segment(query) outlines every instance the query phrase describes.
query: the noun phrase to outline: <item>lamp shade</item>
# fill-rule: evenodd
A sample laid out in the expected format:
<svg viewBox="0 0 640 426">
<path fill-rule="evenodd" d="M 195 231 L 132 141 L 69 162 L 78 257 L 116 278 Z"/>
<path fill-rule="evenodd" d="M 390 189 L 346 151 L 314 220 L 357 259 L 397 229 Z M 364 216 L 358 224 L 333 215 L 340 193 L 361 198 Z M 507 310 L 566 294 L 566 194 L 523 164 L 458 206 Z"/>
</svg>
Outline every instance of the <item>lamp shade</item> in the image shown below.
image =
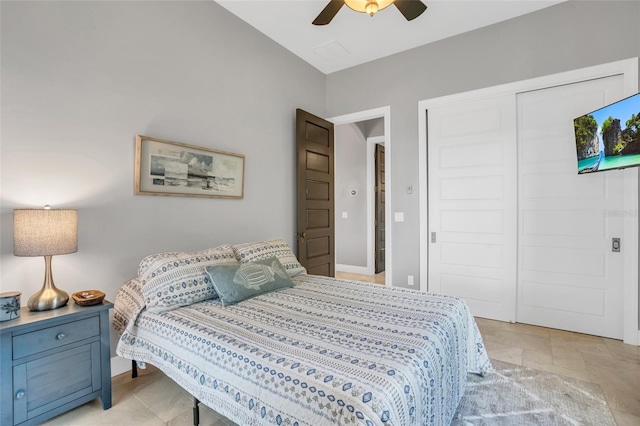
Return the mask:
<svg viewBox="0 0 640 426">
<path fill-rule="evenodd" d="M 14 255 L 19 256 L 45 256 L 66 254 L 77 252 L 78 248 L 77 228 L 77 210 L 45 209 L 15 209 L 14 214 Z"/>
</svg>

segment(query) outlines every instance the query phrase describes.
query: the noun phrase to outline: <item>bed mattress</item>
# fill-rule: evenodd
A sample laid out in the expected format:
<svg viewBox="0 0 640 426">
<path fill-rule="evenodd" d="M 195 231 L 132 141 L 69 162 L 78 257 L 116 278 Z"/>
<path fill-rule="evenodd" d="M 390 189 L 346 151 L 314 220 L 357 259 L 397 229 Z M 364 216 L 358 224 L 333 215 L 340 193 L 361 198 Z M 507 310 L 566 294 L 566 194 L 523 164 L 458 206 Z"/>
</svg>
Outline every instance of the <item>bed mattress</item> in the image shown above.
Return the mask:
<svg viewBox="0 0 640 426">
<path fill-rule="evenodd" d="M 117 355 L 154 365 L 206 405 L 241 425 L 323 425 L 328 424 L 361 425 L 449 425 L 464 393 L 467 373 L 483 374 L 492 369 L 479 331 L 467 305 L 458 298 L 372 284 L 302 274 L 293 278 L 294 287 L 262 295 L 225 307 L 217 298 L 161 313 L 149 313 L 135 295 L 140 283 L 133 279 L 123 287 L 116 298 L 114 325 L 121 335 L 117 348 Z"/>
</svg>

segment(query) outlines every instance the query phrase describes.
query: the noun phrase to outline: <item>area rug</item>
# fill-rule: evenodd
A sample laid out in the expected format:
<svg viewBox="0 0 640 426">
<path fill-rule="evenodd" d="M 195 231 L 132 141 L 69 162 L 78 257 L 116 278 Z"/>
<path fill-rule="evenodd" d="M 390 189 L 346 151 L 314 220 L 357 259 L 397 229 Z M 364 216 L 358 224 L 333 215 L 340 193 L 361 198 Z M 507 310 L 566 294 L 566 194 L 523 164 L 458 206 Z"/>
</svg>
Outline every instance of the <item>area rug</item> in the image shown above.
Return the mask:
<svg viewBox="0 0 640 426">
<path fill-rule="evenodd" d="M 615 426 L 616 423 L 609 409 L 599 385 L 553 374 L 509 363 L 492 360 L 495 371 L 485 376 L 469 375 L 466 390 L 451 426 L 490 425 L 566 425 L 570 426 L 579 425 Z"/>
</svg>

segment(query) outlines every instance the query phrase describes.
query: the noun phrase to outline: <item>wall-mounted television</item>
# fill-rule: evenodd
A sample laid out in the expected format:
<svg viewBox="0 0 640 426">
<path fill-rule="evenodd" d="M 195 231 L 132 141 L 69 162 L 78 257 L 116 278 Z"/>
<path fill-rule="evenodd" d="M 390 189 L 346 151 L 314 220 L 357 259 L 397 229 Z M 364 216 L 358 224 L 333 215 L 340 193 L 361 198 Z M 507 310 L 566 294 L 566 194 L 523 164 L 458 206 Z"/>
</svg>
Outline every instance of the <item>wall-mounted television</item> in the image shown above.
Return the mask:
<svg viewBox="0 0 640 426">
<path fill-rule="evenodd" d="M 624 99 L 574 119 L 575 142 L 578 162 L 578 174 L 640 166 L 640 93 Z"/>
</svg>

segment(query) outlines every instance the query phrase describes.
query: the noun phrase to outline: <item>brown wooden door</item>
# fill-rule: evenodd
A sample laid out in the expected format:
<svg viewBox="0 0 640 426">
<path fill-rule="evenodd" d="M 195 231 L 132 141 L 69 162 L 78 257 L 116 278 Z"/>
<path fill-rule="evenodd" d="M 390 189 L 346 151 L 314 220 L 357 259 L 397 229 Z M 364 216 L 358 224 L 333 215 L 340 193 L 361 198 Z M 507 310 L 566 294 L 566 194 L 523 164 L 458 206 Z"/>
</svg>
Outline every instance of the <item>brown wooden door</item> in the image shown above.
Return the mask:
<svg viewBox="0 0 640 426">
<path fill-rule="evenodd" d="M 296 113 L 297 179 L 297 231 L 298 259 L 310 274 L 321 275 L 333 277 L 335 273 L 335 240 L 334 236 L 335 228 L 334 205 L 334 125 L 327 121 L 297 108 Z"/>
<path fill-rule="evenodd" d="M 376 143 L 375 154 L 375 274 L 379 273 L 385 270 L 385 193 L 385 153 L 384 146 Z"/>
</svg>

